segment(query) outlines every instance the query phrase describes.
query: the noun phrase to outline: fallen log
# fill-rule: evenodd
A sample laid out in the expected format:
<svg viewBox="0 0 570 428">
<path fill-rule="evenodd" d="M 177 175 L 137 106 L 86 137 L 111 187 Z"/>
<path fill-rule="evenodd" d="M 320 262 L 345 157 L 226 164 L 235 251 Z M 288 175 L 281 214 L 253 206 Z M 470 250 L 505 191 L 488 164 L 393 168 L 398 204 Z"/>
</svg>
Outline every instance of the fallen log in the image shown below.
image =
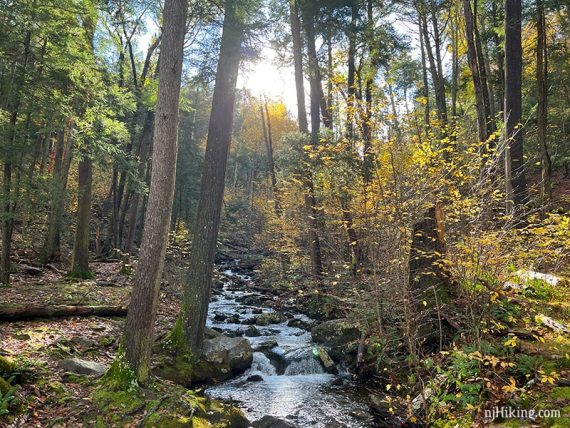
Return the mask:
<svg viewBox="0 0 570 428">
<path fill-rule="evenodd" d="M 14 321 L 38 318 L 67 317 L 71 317 L 75 316 L 79 317 L 96 316 L 106 317 L 115 316 L 126 316 L 128 308 L 119 306 L 66 306 L 62 305 L 58 306 L 35 306 L 20 306 L 0 307 L 0 321 Z"/>
</svg>

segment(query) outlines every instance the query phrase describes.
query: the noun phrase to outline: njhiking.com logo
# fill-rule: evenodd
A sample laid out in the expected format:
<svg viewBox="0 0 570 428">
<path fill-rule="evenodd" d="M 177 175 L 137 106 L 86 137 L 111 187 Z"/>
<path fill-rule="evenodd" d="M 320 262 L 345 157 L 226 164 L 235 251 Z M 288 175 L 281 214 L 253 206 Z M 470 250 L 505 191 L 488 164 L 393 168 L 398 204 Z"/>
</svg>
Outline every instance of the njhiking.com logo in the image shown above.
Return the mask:
<svg viewBox="0 0 570 428">
<path fill-rule="evenodd" d="M 529 420 L 533 421 L 544 418 L 562 418 L 561 411 L 558 409 L 523 409 L 506 406 L 501 407 L 494 407 L 490 409 L 485 409 L 484 414 L 486 421 L 504 420 L 511 419 Z"/>
</svg>

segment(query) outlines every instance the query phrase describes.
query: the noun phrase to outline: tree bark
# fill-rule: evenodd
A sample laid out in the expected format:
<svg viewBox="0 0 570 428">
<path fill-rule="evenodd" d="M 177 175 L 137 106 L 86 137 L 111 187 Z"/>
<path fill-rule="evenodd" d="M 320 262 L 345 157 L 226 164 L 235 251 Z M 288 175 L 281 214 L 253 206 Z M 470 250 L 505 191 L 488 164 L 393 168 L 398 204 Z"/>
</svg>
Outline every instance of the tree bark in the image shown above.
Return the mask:
<svg viewBox="0 0 570 428">
<path fill-rule="evenodd" d="M 148 161 L 148 157 L 151 151 L 153 137 L 155 116 L 154 112 L 148 111 L 146 114 L 145 122 L 141 138 L 137 176 L 138 180 L 145 181 L 145 176 L 146 168 Z M 131 201 L 128 211 L 128 227 L 124 250 L 130 254 L 133 252 L 133 245 L 137 228 L 137 224 L 141 195 L 141 189 L 137 189 L 132 192 Z"/>
<path fill-rule="evenodd" d="M 92 161 L 87 153 L 84 153 L 78 167 L 78 206 L 76 227 L 72 259 L 72 264 L 70 274 L 75 277 L 82 278 L 89 278 L 91 275 L 89 268 L 89 246 L 92 190 Z"/>
<path fill-rule="evenodd" d="M 311 171 L 307 165 L 301 170 L 301 177 L 303 185 L 305 209 L 309 220 L 309 232 L 311 263 L 313 277 L 318 284 L 321 284 L 323 274 L 321 248 L 319 234 L 318 215 L 313 180 Z M 297 0 L 290 0 L 290 20 L 293 42 L 293 46 L 298 113 L 299 131 L 304 134 L 309 134 L 305 100 L 303 70 L 301 28 L 298 12 Z M 304 161 L 309 161 L 306 157 Z M 318 120 L 318 111 L 317 112 L 317 122 Z M 315 107 L 318 109 L 318 103 Z"/>
<path fill-rule="evenodd" d="M 541 150 L 541 164 L 542 168 L 541 187 L 541 197 L 543 206 L 549 203 L 552 196 L 551 175 L 552 166 L 548 148 L 547 134 L 548 120 L 548 74 L 546 25 L 545 20 L 544 4 L 543 0 L 536 0 L 537 16 L 537 54 L 536 71 L 538 91 L 537 126 L 538 139 Z"/>
<path fill-rule="evenodd" d="M 188 3 L 184 0 L 166 0 L 163 15 L 163 30 L 155 124 L 151 182 L 139 260 L 133 284 L 133 290 L 125 327 L 125 356 L 129 364 L 136 374 L 138 380 L 144 382 L 148 379 L 153 333 L 163 268 L 168 239 L 175 184 L 178 135 L 179 105 L 186 18 Z"/>
<path fill-rule="evenodd" d="M 54 260 L 60 251 L 60 239 L 61 225 L 63 218 L 65 202 L 65 196 L 69 172 L 71 164 L 73 140 L 64 127 L 58 134 L 56 144 L 54 170 L 52 180 L 52 198 L 48 223 L 48 229 L 40 257 L 42 264 L 47 264 Z"/>
<path fill-rule="evenodd" d="M 427 71 L 427 66 L 425 48 L 425 44 L 423 34 L 423 30 L 422 19 L 420 15 L 419 20 L 419 26 L 421 58 L 422 70 L 422 93 L 425 100 L 424 117 L 424 121 L 425 125 L 429 127 L 430 123 L 430 106 L 429 89 L 429 85 Z"/>
<path fill-rule="evenodd" d="M 237 0 L 227 0 L 225 4 L 225 14 L 219 59 L 217 68 L 201 185 L 200 197 L 198 205 L 196 224 L 193 232 L 192 249 L 189 264 L 189 272 L 184 294 L 181 317 L 186 342 L 192 352 L 199 356 L 201 352 L 211 290 L 212 274 L 224 194 L 226 170 L 231 139 L 237 79 L 241 57 L 241 46 L 244 35 L 245 26 L 242 16 L 247 13 Z"/>
<path fill-rule="evenodd" d="M 268 167 L 270 175 L 272 192 L 274 201 L 275 212 L 277 216 L 281 216 L 281 209 L 280 198 L 278 193 L 276 173 L 273 152 L 273 143 L 271 123 L 267 103 L 266 101 L 264 106 L 260 106 L 260 112 L 262 123 L 264 137 L 266 148 Z"/>
<path fill-rule="evenodd" d="M 505 134 L 506 140 L 505 161 L 507 212 L 512 213 L 514 209 L 522 206 L 527 200 L 526 180 L 525 176 L 523 152 L 522 107 L 522 63 L 521 18 L 522 11 L 521 0 L 505 0 Z"/>
<path fill-rule="evenodd" d="M 356 25 L 358 17 L 358 5 L 355 1 L 351 8 L 351 21 L 349 26 L 348 37 L 349 41 L 348 60 L 347 98 L 346 103 L 347 104 L 346 119 L 346 134 L 347 138 L 351 143 L 354 139 L 354 129 L 355 107 L 355 96 L 356 88 L 355 84 L 356 66 L 355 62 L 356 50 L 356 44 L 357 30 Z"/>
<path fill-rule="evenodd" d="M 443 77 L 440 73 L 441 65 L 434 56 L 429 35 L 426 16 L 420 13 L 420 24 L 423 36 L 423 41 L 429 64 L 429 68 L 434 86 L 435 98 L 438 118 L 444 126 L 447 122 L 447 109 L 445 91 L 445 82 Z M 437 24 L 434 24 L 434 28 L 437 28 Z"/>
<path fill-rule="evenodd" d="M 477 59 L 478 58 L 475 45 L 474 34 L 474 18 L 471 6 L 470 0 L 462 0 L 463 4 L 465 24 L 465 31 L 468 49 L 467 52 L 469 66 L 472 76 L 475 95 L 475 104 L 477 115 L 478 138 L 479 142 L 485 142 L 487 139 L 487 130 L 485 110 L 485 103 L 483 97 L 483 88 L 481 83 L 480 70 Z"/>
</svg>

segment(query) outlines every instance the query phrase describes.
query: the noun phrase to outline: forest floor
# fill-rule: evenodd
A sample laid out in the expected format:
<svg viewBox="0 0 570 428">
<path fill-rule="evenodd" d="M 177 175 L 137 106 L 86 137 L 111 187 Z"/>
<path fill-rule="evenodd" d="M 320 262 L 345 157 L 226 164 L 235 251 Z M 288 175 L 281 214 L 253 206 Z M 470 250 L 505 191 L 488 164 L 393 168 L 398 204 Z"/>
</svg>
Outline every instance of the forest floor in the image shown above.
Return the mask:
<svg viewBox="0 0 570 428">
<path fill-rule="evenodd" d="M 21 427 L 70 427 L 93 426 L 103 427 L 128 426 L 159 426 L 184 419 L 188 415 L 203 416 L 205 420 L 227 417 L 232 407 L 201 397 L 200 390 L 190 393 L 184 388 L 162 379 L 156 379 L 153 384 L 143 389 L 142 395 L 109 395 L 102 387 L 102 382 L 94 377 L 74 375 L 61 368 L 60 363 L 63 359 L 76 358 L 96 362 L 109 367 L 115 357 L 123 331 L 125 317 L 84 317 L 46 318 L 0 323 L 0 354 L 15 362 L 22 375 L 12 383 L 17 384 L 10 403 L 8 395 L 0 396 L 0 426 Z M 12 276 L 12 286 L 2 289 L 0 296 L 0 307 L 18 307 L 64 305 L 69 306 L 108 306 L 127 307 L 132 277 L 121 273 L 125 269 L 121 261 L 92 262 L 93 280 L 82 281 L 66 278 L 63 266 L 54 266 L 32 275 L 25 273 L 26 269 Z M 157 341 L 171 330 L 179 311 L 182 291 L 179 274 L 179 259 L 167 264 L 166 277 L 176 282 L 163 281 L 161 289 L 156 328 Z M 182 254 L 169 254 L 168 258 L 184 258 Z M 9 408 L 9 414 L 3 415 L 3 406 Z M 4 422 L 3 416 L 10 418 L 10 423 Z"/>
<path fill-rule="evenodd" d="M 496 401 L 523 408 L 560 410 L 562 417 L 541 419 L 534 422 L 518 419 L 504 420 L 494 426 L 526 426 L 570 427 L 570 340 L 568 331 L 552 329 L 539 317 L 545 316 L 560 323 L 567 330 L 570 325 L 570 290 L 565 282 L 555 286 L 536 280 L 526 287 L 503 291 L 497 297 L 492 320 L 502 326 L 493 338 L 485 337 L 495 349 L 487 355 L 456 349 L 433 358 L 450 381 L 439 392 L 439 406 L 458 409 L 462 399 L 468 404 L 462 411 L 449 415 L 452 420 L 461 421 L 461 414 L 473 414 L 468 423 L 474 426 L 490 426 L 491 422 L 483 420 L 483 403 L 476 401 L 484 395 Z M 184 396 L 186 389 L 163 380 L 146 392 L 147 400 L 126 398 L 108 403 L 104 413 L 96 397 L 101 383 L 94 378 L 73 375 L 60 368 L 58 363 L 63 359 L 76 357 L 100 363 L 108 367 L 115 357 L 125 318 L 92 316 L 44 319 L 0 323 L 0 354 L 15 360 L 24 371 L 24 379 L 18 383 L 10 410 L 15 417 L 8 426 L 21 427 L 138 426 L 146 426 L 152 413 L 160 412 L 161 394 L 178 394 L 178 399 Z M 0 306 L 53 305 L 99 305 L 126 306 L 129 296 L 132 277 L 121 273 L 125 266 L 120 261 L 92 263 L 95 280 L 77 281 L 66 278 L 62 266 L 46 269 L 39 276 L 22 272 L 14 275 L 11 287 L 3 289 L 0 295 Z M 187 254 L 175 246 L 167 258 L 165 278 L 161 289 L 157 323 L 157 338 L 163 337 L 171 329 L 180 306 L 184 262 Z M 468 386 L 487 381 L 482 390 L 474 390 Z M 477 372 L 472 372 L 472 361 L 477 363 Z M 500 356 L 497 361 L 490 357 L 493 353 Z M 177 416 L 184 417 L 184 409 L 179 410 Z M 209 400 L 199 405 L 213 405 Z M 191 406 L 196 407 L 196 396 Z"/>
</svg>

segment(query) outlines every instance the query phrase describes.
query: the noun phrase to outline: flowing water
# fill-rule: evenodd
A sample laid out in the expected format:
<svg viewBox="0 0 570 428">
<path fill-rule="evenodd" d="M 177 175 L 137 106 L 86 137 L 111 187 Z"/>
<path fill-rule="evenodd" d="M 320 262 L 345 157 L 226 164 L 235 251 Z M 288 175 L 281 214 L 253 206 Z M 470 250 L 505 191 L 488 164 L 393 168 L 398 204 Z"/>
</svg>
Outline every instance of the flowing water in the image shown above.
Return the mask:
<svg viewBox="0 0 570 428">
<path fill-rule="evenodd" d="M 262 335 L 258 337 L 247 337 L 255 351 L 251 368 L 240 376 L 208 388 L 206 392 L 209 396 L 224 400 L 232 401 L 243 410 L 249 420 L 253 421 L 267 415 L 284 419 L 299 427 L 370 427 L 377 426 L 362 395 L 346 371 L 336 375 L 325 373 L 319 362 L 313 355 L 315 349 L 310 332 L 300 328 L 287 326 L 287 322 L 256 327 Z M 253 294 L 234 288 L 230 279 L 210 304 L 208 326 L 220 330 L 229 335 L 240 335 L 249 326 L 241 323 L 263 313 L 272 313 L 272 309 L 260 305 L 241 303 Z M 251 281 L 247 276 L 238 275 L 227 269 L 225 275 L 240 281 Z M 303 322 L 310 323 L 310 319 L 298 313 L 295 318 Z M 220 321 L 223 317 L 234 317 L 233 319 Z"/>
</svg>

